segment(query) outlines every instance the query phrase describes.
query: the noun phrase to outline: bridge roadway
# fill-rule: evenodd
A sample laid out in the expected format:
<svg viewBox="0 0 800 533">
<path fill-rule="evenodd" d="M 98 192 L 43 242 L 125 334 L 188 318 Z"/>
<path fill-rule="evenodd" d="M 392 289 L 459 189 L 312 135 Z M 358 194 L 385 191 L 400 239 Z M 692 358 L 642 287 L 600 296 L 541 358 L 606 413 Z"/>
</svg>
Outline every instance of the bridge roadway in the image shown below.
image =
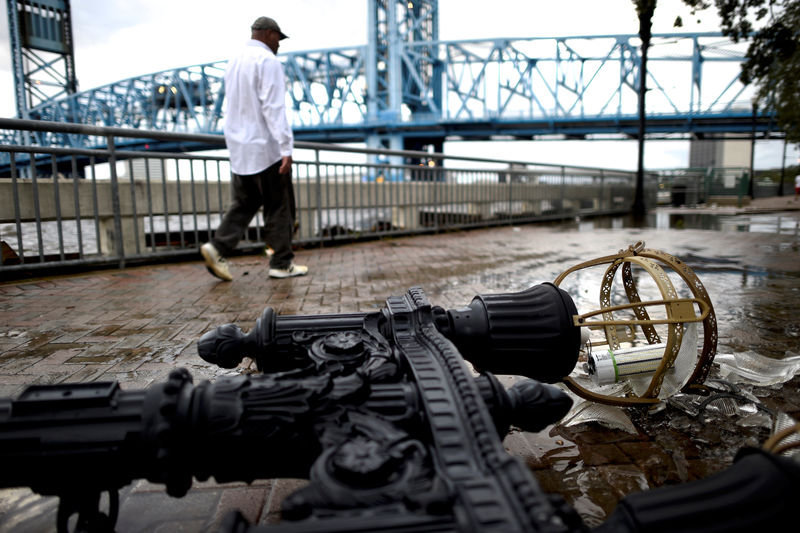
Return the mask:
<svg viewBox="0 0 800 533">
<path fill-rule="evenodd" d="M 420 119 L 402 123 L 366 126 L 359 124 L 296 125 L 294 129 L 295 139 L 299 141 L 316 142 L 351 143 L 363 142 L 369 133 L 381 135 L 399 135 L 413 142 L 421 139 L 423 143 L 435 139 L 452 139 L 474 141 L 485 141 L 509 139 L 520 140 L 534 140 L 538 138 L 552 138 L 568 140 L 603 139 L 638 139 L 638 115 L 600 117 L 517 119 L 508 118 L 461 120 L 443 120 L 435 121 Z M 777 128 L 774 115 L 762 112 L 754 116 L 749 110 L 723 114 L 654 114 L 647 117 L 646 139 L 675 139 L 677 135 L 698 139 L 747 138 L 753 134 L 758 138 L 781 138 L 783 134 Z"/>
<path fill-rule="evenodd" d="M 661 230 L 624 228 L 598 220 L 562 225 L 530 225 L 367 242 L 334 247 L 297 250 L 297 261 L 310 267 L 308 277 L 269 281 L 266 261 L 257 255 L 232 258 L 233 283 L 223 283 L 208 275 L 201 261 L 196 261 L 0 283 L 0 396 L 15 396 L 28 384 L 118 380 L 124 388 L 142 388 L 162 379 L 175 367 L 187 367 L 197 381 L 244 370 L 224 371 L 208 367 L 197 355 L 196 341 L 204 332 L 220 324 L 234 322 L 249 330 L 266 305 L 283 314 L 319 314 L 377 310 L 388 296 L 403 293 L 412 285 L 422 286 L 433 304 L 449 307 L 462 306 L 479 293 L 513 292 L 556 277 L 564 269 L 586 259 L 612 253 L 638 239 L 692 262 L 718 257 L 729 270 L 739 257 L 757 270 L 783 260 L 785 268 L 797 270 L 796 235 L 721 233 L 683 229 L 679 233 Z M 536 434 L 513 432 L 505 440 L 508 450 L 527 461 L 546 491 L 562 493 L 592 526 L 603 520 L 623 495 L 637 490 L 704 477 L 727 466 L 739 441 L 722 441 L 711 449 L 679 427 L 651 433 L 641 428 L 634 433 L 580 426 Z M 279 504 L 302 480 L 263 480 L 250 485 L 198 483 L 185 499 L 172 499 L 158 486 L 139 481 L 123 491 L 117 532 L 213 530 L 227 511 L 240 508 L 251 522 L 272 523 L 280 519 Z M 754 348 L 760 342 L 735 321 L 753 296 L 737 273 L 718 279 L 710 270 L 698 273 L 709 289 L 719 317 L 721 353 Z M 30 532 L 54 529 L 56 503 L 53 498 L 40 498 L 26 489 L 0 490 L 0 531 Z M 799 376 L 764 401 L 771 407 L 800 418 Z M 791 197 L 754 200 L 750 213 L 800 208 Z M 776 332 L 796 321 L 796 313 L 780 317 L 764 317 L 764 327 Z M 572 292 L 580 310 L 589 297 Z M 739 428 L 741 439 L 752 437 L 754 428 Z M 575 231 L 582 226 L 592 231 Z"/>
</svg>

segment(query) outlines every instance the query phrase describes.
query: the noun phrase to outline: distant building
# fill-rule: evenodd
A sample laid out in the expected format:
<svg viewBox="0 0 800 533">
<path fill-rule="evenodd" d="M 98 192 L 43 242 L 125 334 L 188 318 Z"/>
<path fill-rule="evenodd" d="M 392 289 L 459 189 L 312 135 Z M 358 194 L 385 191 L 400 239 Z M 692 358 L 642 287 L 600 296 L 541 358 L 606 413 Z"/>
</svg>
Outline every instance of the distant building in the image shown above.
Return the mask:
<svg viewBox="0 0 800 533">
<path fill-rule="evenodd" d="M 690 144 L 689 167 L 694 168 L 728 168 L 732 167 L 749 168 L 751 159 L 752 144 L 750 139 L 735 140 L 693 140 Z"/>
</svg>

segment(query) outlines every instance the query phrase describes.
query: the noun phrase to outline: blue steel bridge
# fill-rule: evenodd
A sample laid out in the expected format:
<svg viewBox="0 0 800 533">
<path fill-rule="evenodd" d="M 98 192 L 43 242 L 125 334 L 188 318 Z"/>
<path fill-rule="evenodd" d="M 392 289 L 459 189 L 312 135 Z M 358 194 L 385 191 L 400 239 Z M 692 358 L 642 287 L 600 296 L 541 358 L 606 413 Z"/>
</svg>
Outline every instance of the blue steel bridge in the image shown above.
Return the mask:
<svg viewBox="0 0 800 533">
<path fill-rule="evenodd" d="M 637 134 L 637 104 L 641 59 L 638 35 L 499 38 L 478 40 L 444 41 L 438 39 L 438 0 L 369 0 L 369 41 L 366 45 L 280 54 L 288 81 L 287 93 L 296 139 L 306 141 L 365 142 L 369 147 L 441 151 L 444 140 L 636 138 Z M 770 114 L 751 109 L 752 90 L 741 84 L 738 76 L 747 44 L 734 44 L 719 33 L 655 34 L 647 57 L 647 138 L 721 138 L 734 135 L 777 134 Z M 136 76 L 82 92 L 61 91 L 52 96 L 41 96 L 19 115 L 24 118 L 92 125 L 197 133 L 221 133 L 224 122 L 224 62 L 213 62 Z M 94 148 L 105 143 L 105 139 L 75 135 L 34 133 L 36 144 Z M 176 147 L 153 141 L 148 148 L 167 151 Z"/>
</svg>

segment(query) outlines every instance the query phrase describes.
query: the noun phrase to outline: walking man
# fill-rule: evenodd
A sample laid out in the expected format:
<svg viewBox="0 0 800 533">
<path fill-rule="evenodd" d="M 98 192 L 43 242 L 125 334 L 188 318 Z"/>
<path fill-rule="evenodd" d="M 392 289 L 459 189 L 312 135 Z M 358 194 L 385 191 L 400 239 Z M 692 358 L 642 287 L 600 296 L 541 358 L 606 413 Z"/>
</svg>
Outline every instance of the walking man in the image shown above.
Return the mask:
<svg viewBox="0 0 800 533">
<path fill-rule="evenodd" d="M 273 19 L 260 16 L 251 26 L 251 39 L 239 53 L 228 62 L 225 75 L 225 85 L 227 108 L 225 115 L 224 136 L 230 154 L 232 201 L 211 241 L 201 246 L 201 252 L 209 272 L 224 281 L 233 280 L 226 257 L 235 249 L 253 217 L 262 205 L 266 225 L 265 240 L 274 251 L 270 258 L 269 276 L 275 279 L 306 275 L 308 267 L 294 264 L 291 244 L 294 227 L 294 195 L 291 182 L 293 135 L 287 119 L 285 104 L 286 83 L 282 66 L 276 57 L 280 40 L 287 38 Z"/>
</svg>

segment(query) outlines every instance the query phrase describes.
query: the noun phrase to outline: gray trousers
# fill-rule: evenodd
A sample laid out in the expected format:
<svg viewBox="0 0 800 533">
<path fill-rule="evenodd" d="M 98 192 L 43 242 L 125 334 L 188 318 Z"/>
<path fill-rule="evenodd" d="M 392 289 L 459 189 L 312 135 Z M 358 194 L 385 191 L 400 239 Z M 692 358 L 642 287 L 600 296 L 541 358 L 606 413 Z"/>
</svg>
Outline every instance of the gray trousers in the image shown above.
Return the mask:
<svg viewBox="0 0 800 533">
<path fill-rule="evenodd" d="M 270 260 L 270 268 L 287 268 L 291 263 L 294 256 L 291 245 L 294 228 L 295 208 L 295 200 L 291 180 L 291 172 L 282 175 L 278 172 L 280 161 L 260 172 L 252 175 L 239 175 L 232 172 L 232 200 L 211 242 L 223 256 L 229 255 L 236 247 L 259 208 L 263 207 L 265 226 L 265 241 L 275 251 Z"/>
</svg>

